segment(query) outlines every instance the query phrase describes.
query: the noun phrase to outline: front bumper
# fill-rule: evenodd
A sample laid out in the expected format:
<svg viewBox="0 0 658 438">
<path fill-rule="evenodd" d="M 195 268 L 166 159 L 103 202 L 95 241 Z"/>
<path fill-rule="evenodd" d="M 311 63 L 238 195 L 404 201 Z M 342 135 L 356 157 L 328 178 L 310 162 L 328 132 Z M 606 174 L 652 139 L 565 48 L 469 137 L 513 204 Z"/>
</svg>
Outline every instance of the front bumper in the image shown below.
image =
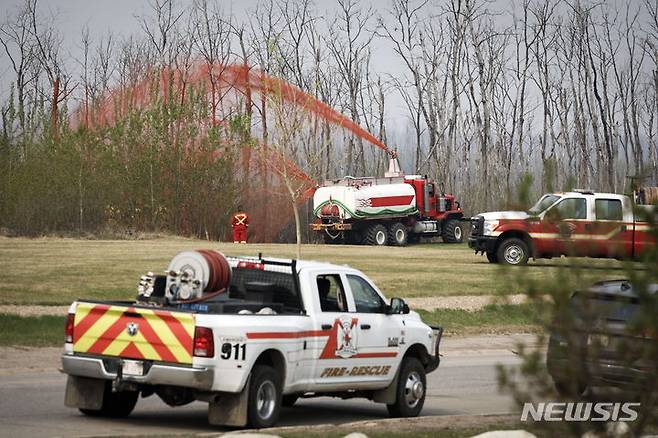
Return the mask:
<svg viewBox="0 0 658 438">
<path fill-rule="evenodd" d="M 82 356 L 71 354 L 62 354 L 62 371 L 70 375 L 109 380 L 119 380 L 141 384 L 154 385 L 168 385 L 185 387 L 203 390 L 211 390 L 213 383 L 214 374 L 212 369 L 204 367 L 200 368 L 180 365 L 174 365 L 155 363 L 145 366 L 146 372 L 143 376 L 129 375 L 121 375 L 121 358 L 105 358 Z"/>
<path fill-rule="evenodd" d="M 476 236 L 469 236 L 468 243 L 469 247 L 477 252 L 494 252 L 496 248 L 497 237 L 493 236 L 487 236 L 480 235 Z"/>
<path fill-rule="evenodd" d="M 338 222 L 336 223 L 313 223 L 309 225 L 312 231 L 319 231 L 319 232 L 327 230 L 332 231 L 341 231 L 352 230 L 352 223 L 342 223 Z"/>
<path fill-rule="evenodd" d="M 430 326 L 432 330 L 432 336 L 434 344 L 434 349 L 433 354 L 429 354 L 429 360 L 425 368 L 426 372 L 429 373 L 437 369 L 440 363 L 440 355 L 439 348 L 443 333 L 443 327 L 438 326 Z"/>
</svg>

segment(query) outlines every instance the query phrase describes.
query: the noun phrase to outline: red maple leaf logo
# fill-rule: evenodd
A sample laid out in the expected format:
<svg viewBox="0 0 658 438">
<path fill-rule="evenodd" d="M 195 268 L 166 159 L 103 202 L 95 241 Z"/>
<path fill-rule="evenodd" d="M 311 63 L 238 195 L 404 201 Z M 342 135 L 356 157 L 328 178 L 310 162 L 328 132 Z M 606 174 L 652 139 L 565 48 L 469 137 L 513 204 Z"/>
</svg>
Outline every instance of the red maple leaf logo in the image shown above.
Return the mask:
<svg viewBox="0 0 658 438">
<path fill-rule="evenodd" d="M 351 338 L 350 334 L 346 331 L 344 333 L 343 340 L 343 344 L 345 345 L 349 345 L 351 340 Z"/>
</svg>

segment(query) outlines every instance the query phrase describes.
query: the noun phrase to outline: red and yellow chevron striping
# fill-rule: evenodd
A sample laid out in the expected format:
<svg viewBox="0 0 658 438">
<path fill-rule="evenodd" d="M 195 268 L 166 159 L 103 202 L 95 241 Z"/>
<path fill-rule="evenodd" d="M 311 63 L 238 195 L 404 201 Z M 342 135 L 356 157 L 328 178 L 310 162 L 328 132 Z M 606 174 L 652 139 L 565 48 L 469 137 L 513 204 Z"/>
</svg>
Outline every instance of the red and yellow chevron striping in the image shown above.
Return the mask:
<svg viewBox="0 0 658 438">
<path fill-rule="evenodd" d="M 101 304 L 79 303 L 75 312 L 73 350 L 76 352 L 119 357 L 191 364 L 195 323 L 193 314 L 122 306 L 113 306 Z"/>
</svg>

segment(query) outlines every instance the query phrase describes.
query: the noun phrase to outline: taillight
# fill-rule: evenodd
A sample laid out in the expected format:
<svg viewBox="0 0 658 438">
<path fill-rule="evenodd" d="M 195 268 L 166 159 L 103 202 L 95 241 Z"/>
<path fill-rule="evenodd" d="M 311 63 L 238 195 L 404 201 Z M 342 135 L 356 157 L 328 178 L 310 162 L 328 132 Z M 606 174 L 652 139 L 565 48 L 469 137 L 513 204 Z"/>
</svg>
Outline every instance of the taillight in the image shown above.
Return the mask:
<svg viewBox="0 0 658 438">
<path fill-rule="evenodd" d="M 199 357 L 214 357 L 214 345 L 213 334 L 212 329 L 204 327 L 196 327 L 195 332 L 193 350 L 193 355 Z"/>
<path fill-rule="evenodd" d="M 264 270 L 264 264 L 260 263 L 245 261 L 239 261 L 237 267 L 240 268 L 255 269 Z"/>
<path fill-rule="evenodd" d="M 75 315 L 73 313 L 69 313 L 67 316 L 65 327 L 65 342 L 68 343 L 72 343 L 74 338 L 74 319 Z"/>
</svg>

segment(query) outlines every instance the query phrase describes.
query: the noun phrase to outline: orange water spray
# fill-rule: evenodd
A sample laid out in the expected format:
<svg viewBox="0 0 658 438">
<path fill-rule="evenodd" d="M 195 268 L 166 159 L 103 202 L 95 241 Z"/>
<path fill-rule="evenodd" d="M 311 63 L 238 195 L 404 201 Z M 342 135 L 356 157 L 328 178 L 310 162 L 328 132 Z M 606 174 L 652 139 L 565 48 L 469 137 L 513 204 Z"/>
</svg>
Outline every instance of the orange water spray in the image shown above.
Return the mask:
<svg viewBox="0 0 658 438">
<path fill-rule="evenodd" d="M 166 102 L 171 95 L 184 99 L 185 93 L 192 87 L 205 90 L 212 101 L 212 111 L 208 120 L 200 122 L 198 138 L 205 136 L 209 129 L 218 124 L 228 125 L 226 121 L 216 119 L 217 97 L 220 102 L 233 91 L 244 95 L 248 102 L 253 102 L 252 92 L 279 99 L 283 102 L 300 107 L 332 124 L 347 130 L 356 136 L 380 148 L 394 159 L 396 154 L 387 148 L 385 144 L 350 119 L 326 104 L 284 80 L 267 75 L 264 71 L 244 65 L 199 63 L 193 64 L 187 71 L 165 68 L 156 71 L 150 70 L 131 86 L 115 88 L 91 108 L 87 105 L 82 106 L 70 121 L 73 127 L 83 125 L 89 128 L 113 125 L 132 111 L 149 108 L 159 100 Z M 285 175 L 295 181 L 298 189 L 302 193 L 298 201 L 302 203 L 312 196 L 317 183 L 295 163 L 285 157 L 280 151 L 262 143 L 253 148 L 266 173 L 260 177 L 268 181 L 267 170 L 268 166 L 279 176 Z M 264 234 L 260 240 L 271 241 L 273 232 L 285 226 L 285 216 L 279 211 L 277 215 L 283 222 L 274 226 L 268 223 L 272 218 L 263 221 L 263 227 L 275 230 Z M 188 152 L 195 154 L 192 150 L 196 139 L 186 139 L 185 148 Z M 257 204 L 275 202 L 268 198 L 257 201 Z M 249 162 L 252 146 L 245 146 L 249 151 L 245 151 Z M 219 150 L 211 154 L 211 158 L 215 158 L 222 154 Z"/>
</svg>

